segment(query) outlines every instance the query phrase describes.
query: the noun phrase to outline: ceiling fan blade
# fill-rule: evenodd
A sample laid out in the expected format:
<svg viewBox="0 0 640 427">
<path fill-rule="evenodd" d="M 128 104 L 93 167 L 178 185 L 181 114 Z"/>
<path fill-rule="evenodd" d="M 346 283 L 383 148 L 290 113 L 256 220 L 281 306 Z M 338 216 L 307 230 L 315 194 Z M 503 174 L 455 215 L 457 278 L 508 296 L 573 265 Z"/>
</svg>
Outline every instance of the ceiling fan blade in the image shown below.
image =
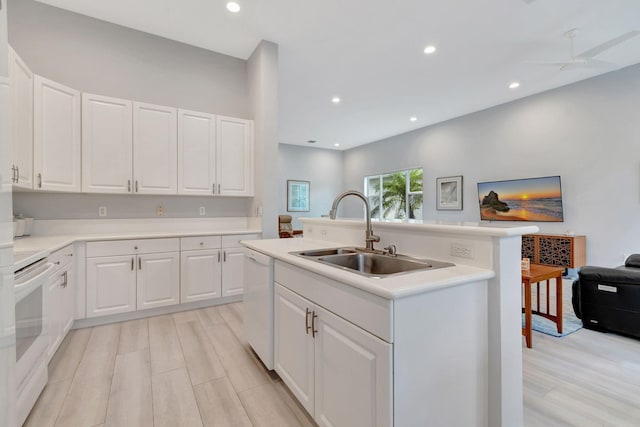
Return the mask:
<svg viewBox="0 0 640 427">
<path fill-rule="evenodd" d="M 562 71 L 577 69 L 615 69 L 619 68 L 619 65 L 611 62 L 598 60 L 594 59 L 585 59 L 581 60 L 577 60 L 572 62 L 566 63 L 559 68 Z"/>
<path fill-rule="evenodd" d="M 584 52 L 575 58 L 582 58 L 589 59 L 607 50 L 636 36 L 640 35 L 640 31 L 634 30 L 617 37 L 599 45 Z"/>
</svg>

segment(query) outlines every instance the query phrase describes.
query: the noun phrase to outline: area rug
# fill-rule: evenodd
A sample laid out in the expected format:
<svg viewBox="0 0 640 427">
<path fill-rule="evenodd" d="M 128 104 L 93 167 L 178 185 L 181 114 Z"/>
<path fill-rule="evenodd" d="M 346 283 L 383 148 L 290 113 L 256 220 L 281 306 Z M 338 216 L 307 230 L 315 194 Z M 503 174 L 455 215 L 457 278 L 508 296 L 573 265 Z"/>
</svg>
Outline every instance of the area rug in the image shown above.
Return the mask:
<svg viewBox="0 0 640 427">
<path fill-rule="evenodd" d="M 545 334 L 557 337 L 562 337 L 573 333 L 582 328 L 582 321 L 575 316 L 571 300 L 572 296 L 572 288 L 573 278 L 563 278 L 563 333 L 559 334 L 555 323 L 541 316 L 533 315 L 532 329 Z M 555 281 L 552 279 L 550 286 L 550 296 L 551 314 L 555 313 Z M 543 308 L 546 300 L 546 282 L 540 283 L 540 296 L 541 304 Z M 532 283 L 532 299 L 533 307 L 535 310 L 536 292 L 536 285 Z M 524 313 L 522 316 L 522 325 L 524 328 Z"/>
</svg>

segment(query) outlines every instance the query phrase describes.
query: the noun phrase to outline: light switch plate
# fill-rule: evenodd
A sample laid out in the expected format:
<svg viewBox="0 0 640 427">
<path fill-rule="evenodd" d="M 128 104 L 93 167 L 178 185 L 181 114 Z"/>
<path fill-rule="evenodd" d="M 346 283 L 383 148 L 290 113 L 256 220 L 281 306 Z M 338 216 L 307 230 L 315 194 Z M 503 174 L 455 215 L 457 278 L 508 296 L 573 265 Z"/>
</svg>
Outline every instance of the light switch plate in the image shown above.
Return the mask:
<svg viewBox="0 0 640 427">
<path fill-rule="evenodd" d="M 106 217 L 107 215 L 107 207 L 103 206 L 100 206 L 98 212 L 99 217 Z"/>
<path fill-rule="evenodd" d="M 453 241 L 451 244 L 451 250 L 450 252 L 452 256 L 457 257 L 470 259 L 474 259 L 474 246 L 472 242 Z"/>
</svg>

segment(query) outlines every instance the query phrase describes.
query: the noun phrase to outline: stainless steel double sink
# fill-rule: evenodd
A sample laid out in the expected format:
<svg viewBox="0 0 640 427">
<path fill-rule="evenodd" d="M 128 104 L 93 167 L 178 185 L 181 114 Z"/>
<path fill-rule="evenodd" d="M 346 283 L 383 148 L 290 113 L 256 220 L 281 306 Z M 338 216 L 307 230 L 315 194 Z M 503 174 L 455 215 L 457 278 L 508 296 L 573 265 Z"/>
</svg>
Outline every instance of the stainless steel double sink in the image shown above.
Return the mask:
<svg viewBox="0 0 640 427">
<path fill-rule="evenodd" d="M 436 269 L 455 266 L 451 263 L 430 260 L 413 258 L 405 255 L 393 255 L 380 251 L 371 251 L 363 248 L 347 247 L 339 247 L 341 248 L 322 249 L 290 252 L 290 254 L 331 266 L 349 271 L 366 276 L 379 278 L 423 270 Z"/>
</svg>

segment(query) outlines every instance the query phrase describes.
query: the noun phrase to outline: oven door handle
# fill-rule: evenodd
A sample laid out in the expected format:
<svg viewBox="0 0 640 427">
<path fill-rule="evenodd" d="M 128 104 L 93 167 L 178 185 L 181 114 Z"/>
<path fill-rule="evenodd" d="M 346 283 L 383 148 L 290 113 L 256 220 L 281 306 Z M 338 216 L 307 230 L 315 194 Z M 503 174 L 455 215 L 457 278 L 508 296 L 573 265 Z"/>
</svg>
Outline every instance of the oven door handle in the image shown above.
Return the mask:
<svg viewBox="0 0 640 427">
<path fill-rule="evenodd" d="M 56 265 L 52 263 L 47 263 L 47 268 L 39 274 L 28 280 L 22 283 L 15 285 L 15 295 L 16 303 L 22 299 L 30 293 L 36 288 L 43 285 L 45 280 L 49 273 Z"/>
</svg>

